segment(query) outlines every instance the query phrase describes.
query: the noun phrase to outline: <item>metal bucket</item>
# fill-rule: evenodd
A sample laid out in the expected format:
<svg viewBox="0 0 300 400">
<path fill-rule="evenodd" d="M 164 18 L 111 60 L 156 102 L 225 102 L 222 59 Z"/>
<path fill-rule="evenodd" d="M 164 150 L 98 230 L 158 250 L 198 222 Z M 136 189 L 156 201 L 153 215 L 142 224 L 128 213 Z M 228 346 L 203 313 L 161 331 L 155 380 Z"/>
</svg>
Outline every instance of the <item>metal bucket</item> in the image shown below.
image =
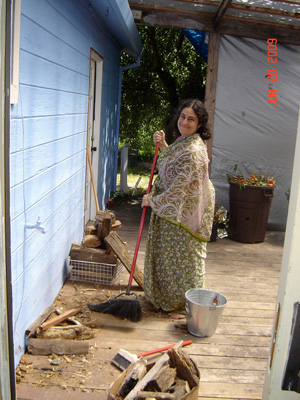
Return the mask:
<svg viewBox="0 0 300 400">
<path fill-rule="evenodd" d="M 185 294 L 186 302 L 186 317 L 188 330 L 192 335 L 200 337 L 212 336 L 216 330 L 225 305 L 227 304 L 227 299 L 221 294 L 214 291 L 200 288 L 196 288 L 187 291 Z"/>
</svg>

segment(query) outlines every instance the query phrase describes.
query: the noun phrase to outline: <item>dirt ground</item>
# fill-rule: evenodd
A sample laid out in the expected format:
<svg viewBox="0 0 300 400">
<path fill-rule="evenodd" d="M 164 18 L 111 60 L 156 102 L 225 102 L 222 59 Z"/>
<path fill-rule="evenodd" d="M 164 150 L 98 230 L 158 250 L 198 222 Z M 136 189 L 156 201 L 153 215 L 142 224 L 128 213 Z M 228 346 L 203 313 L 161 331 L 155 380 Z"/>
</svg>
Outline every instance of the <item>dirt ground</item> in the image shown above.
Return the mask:
<svg viewBox="0 0 300 400">
<path fill-rule="evenodd" d="M 54 353 L 49 355 L 34 355 L 27 353 L 23 355 L 19 364 L 16 370 L 16 382 L 25 384 L 42 387 L 54 386 L 64 389 L 73 387 L 74 391 L 79 389 L 83 392 L 94 392 L 102 388 L 92 381 L 100 374 L 101 370 L 105 368 L 107 374 L 113 374 L 116 378 L 121 371 L 114 366 L 109 365 L 109 356 L 107 361 L 102 364 L 98 362 L 99 348 L 97 348 L 97 338 L 101 333 L 102 325 L 98 318 L 99 313 L 91 311 L 88 306 L 89 303 L 96 304 L 101 303 L 115 297 L 120 291 L 124 293 L 123 287 L 118 288 L 99 286 L 99 285 L 68 280 L 58 295 L 53 304 L 53 313 L 48 316 L 47 321 L 58 315 L 56 310 L 62 313 L 75 308 L 81 310 L 73 317 L 73 321 L 65 321 L 55 325 L 56 333 L 60 330 L 61 332 L 56 339 L 65 339 L 65 328 L 70 327 L 73 334 L 77 330 L 77 336 L 75 333 L 75 340 L 90 340 L 96 345 L 90 345 L 88 354 L 80 355 L 69 354 L 59 355 Z M 145 299 L 141 291 L 138 298 L 141 305 L 143 319 L 155 315 L 161 318 L 168 318 L 167 314 L 161 313 L 154 309 Z M 37 330 L 37 338 L 43 337 L 43 332 Z M 116 319 L 119 324 L 123 324 L 121 320 Z M 81 325 L 74 325 L 74 320 Z M 54 328 L 49 328 L 45 332 L 49 331 Z"/>
</svg>

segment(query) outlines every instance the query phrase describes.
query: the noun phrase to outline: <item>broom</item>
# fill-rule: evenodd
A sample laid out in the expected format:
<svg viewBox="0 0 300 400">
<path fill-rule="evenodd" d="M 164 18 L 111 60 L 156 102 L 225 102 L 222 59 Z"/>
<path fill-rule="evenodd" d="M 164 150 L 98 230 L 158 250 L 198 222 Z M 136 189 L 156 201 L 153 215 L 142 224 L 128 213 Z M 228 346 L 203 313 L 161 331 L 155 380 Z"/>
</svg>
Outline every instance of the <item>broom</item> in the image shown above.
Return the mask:
<svg viewBox="0 0 300 400">
<path fill-rule="evenodd" d="M 142 215 L 138 235 L 138 237 L 136 245 L 132 264 L 128 283 L 126 291 L 127 292 L 121 293 L 114 298 L 107 301 L 103 303 L 94 305 L 92 304 L 87 304 L 92 311 L 96 311 L 102 313 L 110 314 L 123 320 L 128 319 L 134 322 L 140 322 L 142 315 L 141 307 L 138 298 L 136 294 L 130 291 L 132 283 L 136 262 L 145 218 L 146 212 L 147 207 L 143 207 Z M 154 172 L 158 154 L 159 147 L 159 143 L 157 143 L 148 186 L 146 194 L 149 194 L 151 189 Z"/>
</svg>

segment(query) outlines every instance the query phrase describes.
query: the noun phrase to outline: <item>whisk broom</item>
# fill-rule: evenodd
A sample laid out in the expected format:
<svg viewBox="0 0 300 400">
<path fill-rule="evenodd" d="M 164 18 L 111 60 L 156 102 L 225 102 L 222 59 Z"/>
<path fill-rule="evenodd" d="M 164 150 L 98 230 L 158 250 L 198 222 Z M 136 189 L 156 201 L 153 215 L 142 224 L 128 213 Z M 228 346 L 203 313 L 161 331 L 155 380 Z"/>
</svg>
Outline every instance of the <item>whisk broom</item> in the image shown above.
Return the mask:
<svg viewBox="0 0 300 400">
<path fill-rule="evenodd" d="M 146 212 L 147 207 L 143 207 L 142 215 L 139 229 L 138 236 L 133 259 L 128 283 L 127 287 L 126 292 L 118 294 L 114 299 L 111 299 L 106 302 L 94 305 L 92 304 L 87 304 L 92 311 L 96 311 L 102 313 L 110 314 L 123 320 L 128 319 L 134 322 L 140 322 L 142 315 L 141 307 L 138 298 L 138 296 L 130 291 L 134 274 L 138 252 L 142 234 Z M 146 193 L 149 194 L 151 189 L 155 167 L 158 155 L 159 143 L 157 143 L 155 150 L 154 158 L 151 171 L 148 187 Z"/>
</svg>

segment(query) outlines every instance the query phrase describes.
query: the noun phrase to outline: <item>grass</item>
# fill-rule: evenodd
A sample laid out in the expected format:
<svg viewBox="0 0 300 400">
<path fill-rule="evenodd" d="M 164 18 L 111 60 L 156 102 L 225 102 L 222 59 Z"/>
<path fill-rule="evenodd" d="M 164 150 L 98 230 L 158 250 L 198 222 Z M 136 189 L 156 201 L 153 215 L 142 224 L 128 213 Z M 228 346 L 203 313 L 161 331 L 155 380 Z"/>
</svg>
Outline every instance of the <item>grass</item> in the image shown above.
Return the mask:
<svg viewBox="0 0 300 400">
<path fill-rule="evenodd" d="M 127 176 L 127 185 L 129 189 L 129 190 L 135 187 L 136 184 L 140 177 L 142 177 L 141 178 L 138 184 L 138 188 L 141 189 L 147 190 L 150 174 L 142 174 L 132 173 L 128 173 Z M 117 185 L 121 184 L 120 183 L 120 174 L 117 174 Z"/>
<path fill-rule="evenodd" d="M 127 174 L 127 193 L 122 193 L 120 190 L 120 173 L 117 174 L 117 189 L 115 193 L 112 193 L 111 198 L 115 201 L 124 202 L 122 201 L 127 201 L 131 199 L 135 199 L 141 197 L 146 193 L 148 186 L 150 176 L 150 172 L 144 170 L 140 170 L 136 168 L 129 168 Z M 135 191 L 135 189 L 137 183 L 137 187 Z"/>
</svg>

